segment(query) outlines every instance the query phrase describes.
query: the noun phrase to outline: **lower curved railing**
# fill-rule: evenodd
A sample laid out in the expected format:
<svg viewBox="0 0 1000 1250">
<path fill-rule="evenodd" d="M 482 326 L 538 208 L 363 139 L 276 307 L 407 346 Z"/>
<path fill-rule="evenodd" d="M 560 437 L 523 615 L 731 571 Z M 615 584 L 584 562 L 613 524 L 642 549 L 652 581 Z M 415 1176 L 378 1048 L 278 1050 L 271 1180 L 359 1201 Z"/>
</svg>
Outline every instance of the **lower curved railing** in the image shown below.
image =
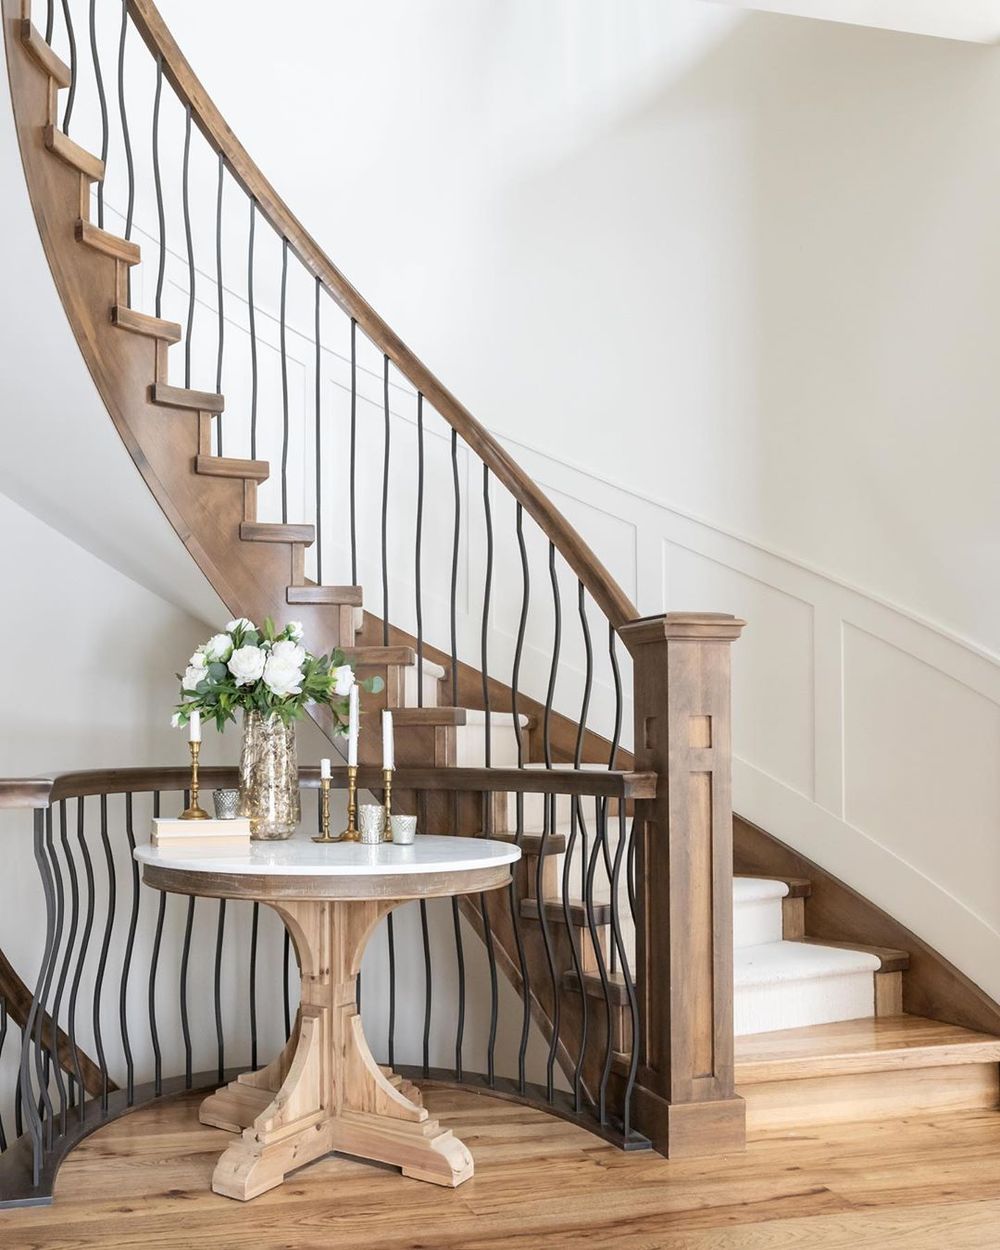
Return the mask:
<svg viewBox="0 0 1000 1250">
<path fill-rule="evenodd" d="M 173 897 L 142 886 L 132 852 L 146 837 L 152 815 L 180 808 L 189 776 L 185 769 L 155 768 L 76 773 L 35 781 L 0 781 L 0 808 L 31 813 L 31 841 L 8 828 L 8 863 L 34 857 L 43 922 L 31 939 L 33 980 L 0 953 L 0 1206 L 50 1202 L 59 1165 L 74 1146 L 103 1123 L 173 1094 L 214 1087 L 273 1058 L 292 1029 L 297 976 L 290 941 L 268 908 L 224 900 Z M 397 1069 L 416 1080 L 470 1086 L 551 1110 L 633 1150 L 650 1144 L 631 1127 L 635 1076 L 631 1040 L 640 1036 L 638 1005 L 628 970 L 632 863 L 626 807 L 656 790 L 650 774 L 453 768 L 398 770 L 393 807 L 418 813 L 423 828 L 447 830 L 460 812 L 478 809 L 483 837 L 500 828 L 526 852 L 509 888 L 475 897 L 406 903 L 361 969 L 367 1032 Z M 524 808 L 569 803 L 581 811 L 593 804 L 584 916 L 550 934 L 551 974 L 540 983 L 528 973 L 541 926 L 531 918 L 532 899 L 554 904 L 549 850 L 561 852 L 568 873 L 574 849 L 524 833 Z M 318 770 L 302 770 L 304 824 L 318 821 Z M 202 782 L 208 788 L 236 784 L 232 769 L 203 769 Z M 381 770 L 361 768 L 361 787 L 378 785 Z M 346 769 L 334 769 L 334 788 L 346 786 Z M 595 936 L 584 955 L 584 928 Z M 516 812 L 511 826 L 499 814 Z"/>
</svg>

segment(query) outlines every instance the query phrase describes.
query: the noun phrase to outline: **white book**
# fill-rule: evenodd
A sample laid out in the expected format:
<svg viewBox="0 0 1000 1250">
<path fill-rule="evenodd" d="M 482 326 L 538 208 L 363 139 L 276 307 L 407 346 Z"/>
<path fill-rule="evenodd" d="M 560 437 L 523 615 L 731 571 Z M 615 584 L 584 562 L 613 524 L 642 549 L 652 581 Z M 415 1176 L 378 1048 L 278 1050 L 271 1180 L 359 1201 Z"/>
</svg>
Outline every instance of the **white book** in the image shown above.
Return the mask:
<svg viewBox="0 0 1000 1250">
<path fill-rule="evenodd" d="M 191 843 L 209 841 L 213 843 L 232 843 L 250 840 L 250 822 L 248 818 L 238 818 L 227 820 L 208 819 L 204 820 L 184 820 L 176 818 L 155 818 L 152 823 L 151 845 L 160 845 L 182 841 Z"/>
</svg>

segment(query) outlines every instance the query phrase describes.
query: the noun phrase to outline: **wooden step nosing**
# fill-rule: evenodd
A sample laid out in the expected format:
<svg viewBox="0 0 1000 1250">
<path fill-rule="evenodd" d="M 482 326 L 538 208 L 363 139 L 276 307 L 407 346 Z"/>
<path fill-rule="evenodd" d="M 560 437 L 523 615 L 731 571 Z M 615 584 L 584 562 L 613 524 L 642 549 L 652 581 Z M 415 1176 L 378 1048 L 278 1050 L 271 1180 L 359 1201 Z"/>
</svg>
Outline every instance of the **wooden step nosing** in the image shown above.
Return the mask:
<svg viewBox="0 0 1000 1250">
<path fill-rule="evenodd" d="M 286 602 L 291 605 L 300 604 L 324 604 L 357 607 L 363 607 L 363 590 L 361 586 L 307 585 L 309 586 L 287 586 L 286 591 Z"/>
<path fill-rule="evenodd" d="M 1000 1038 L 990 1042 L 955 1042 L 939 1044 L 928 1043 L 920 1046 L 888 1048 L 877 1051 L 846 1051 L 842 1054 L 735 1061 L 736 1083 L 747 1086 L 779 1081 L 847 1076 L 862 1072 L 887 1072 L 956 1066 L 973 1063 L 1000 1063 Z"/>
<path fill-rule="evenodd" d="M 139 264 L 141 259 L 141 250 L 139 245 L 108 232 L 82 218 L 78 218 L 75 227 L 75 236 L 77 241 L 102 252 L 129 265 Z"/>
<path fill-rule="evenodd" d="M 195 460 L 195 469 L 197 474 L 262 482 L 269 478 L 269 461 L 249 460 L 208 455 L 198 455 Z"/>
<path fill-rule="evenodd" d="M 56 84 L 60 88 L 68 88 L 72 81 L 72 72 L 69 66 L 62 60 L 45 40 L 42 34 L 34 25 L 30 18 L 21 18 L 20 23 L 20 36 L 22 44 L 38 65 Z"/>
<path fill-rule="evenodd" d="M 43 128 L 44 144 L 54 155 L 92 181 L 103 181 L 105 173 L 105 164 L 100 158 L 89 152 L 52 124 L 48 124 Z"/>
<path fill-rule="evenodd" d="M 174 386 L 161 382 L 154 382 L 150 389 L 150 399 L 152 403 L 162 406 L 186 409 L 215 414 L 224 411 L 224 396 L 220 394 L 204 392 Z"/>
<path fill-rule="evenodd" d="M 411 647 L 401 645 L 346 647 L 341 649 L 347 661 L 352 663 L 357 667 L 408 667 L 416 664 L 416 653 Z M 386 654 L 380 655 L 373 654 L 379 652 Z"/>
<path fill-rule="evenodd" d="M 240 538 L 244 541 L 298 544 L 308 546 L 314 542 L 314 528 L 310 525 L 251 522 L 243 521 L 240 526 Z"/>
<path fill-rule="evenodd" d="M 182 335 L 182 328 L 180 324 L 137 311 L 126 305 L 112 305 L 111 314 L 112 324 L 121 329 L 161 340 L 168 343 L 177 343 Z"/>
<path fill-rule="evenodd" d="M 909 953 L 903 950 L 876 946 L 848 940 L 838 940 L 807 934 L 804 938 L 795 939 L 805 944 L 849 951 L 857 951 L 872 955 L 880 961 L 880 972 L 906 971 L 909 966 Z"/>
<path fill-rule="evenodd" d="M 584 904 L 575 901 L 570 903 L 570 924 L 575 928 L 589 929 L 589 922 Z M 562 901 L 549 899 L 545 901 L 546 917 L 550 923 L 566 924 L 566 916 Z M 595 902 L 593 906 L 594 922 L 597 927 L 603 927 L 610 924 L 611 912 L 611 904 Z M 521 900 L 520 909 L 522 918 L 539 920 L 538 899 L 526 898 Z"/>
</svg>

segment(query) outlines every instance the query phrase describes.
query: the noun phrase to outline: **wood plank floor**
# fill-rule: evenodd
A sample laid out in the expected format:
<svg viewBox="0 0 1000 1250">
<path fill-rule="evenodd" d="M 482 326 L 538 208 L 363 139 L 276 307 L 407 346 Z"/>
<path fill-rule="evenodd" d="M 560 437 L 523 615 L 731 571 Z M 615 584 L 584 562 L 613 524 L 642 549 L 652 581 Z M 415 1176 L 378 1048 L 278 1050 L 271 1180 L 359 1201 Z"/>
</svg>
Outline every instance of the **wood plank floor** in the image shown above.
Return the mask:
<svg viewBox="0 0 1000 1250">
<path fill-rule="evenodd" d="M 165 1248 L 281 1250 L 607 1250 L 854 1250 L 858 1247 L 905 1247 L 909 1250 L 993 1250 L 1000 1246 L 1000 1113 L 983 1111 L 773 1134 L 754 1141 L 745 1154 L 707 1161 L 669 1162 L 654 1154 L 624 1155 L 575 1126 L 507 1102 L 466 1092 L 428 1090 L 429 1109 L 464 1138 L 476 1157 L 476 1177 L 455 1192 L 403 1178 L 397 1172 L 335 1156 L 303 1170 L 281 1188 L 244 1205 L 211 1194 L 211 1170 L 229 1135 L 197 1124 L 197 1099 L 176 1100 L 125 1118 L 93 1135 L 67 1160 L 53 1207 L 0 1213 L 0 1246 L 5 1250 L 161 1250 Z"/>
</svg>

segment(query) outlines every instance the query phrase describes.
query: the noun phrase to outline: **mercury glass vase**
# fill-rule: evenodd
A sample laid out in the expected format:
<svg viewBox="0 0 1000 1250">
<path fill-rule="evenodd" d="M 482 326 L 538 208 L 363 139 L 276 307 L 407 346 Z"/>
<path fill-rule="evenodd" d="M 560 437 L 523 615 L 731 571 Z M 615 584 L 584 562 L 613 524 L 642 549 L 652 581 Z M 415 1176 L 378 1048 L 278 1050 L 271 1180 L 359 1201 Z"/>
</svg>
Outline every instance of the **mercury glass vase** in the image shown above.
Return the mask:
<svg viewBox="0 0 1000 1250">
<path fill-rule="evenodd" d="M 285 724 L 278 716 L 267 716 L 255 710 L 244 713 L 244 732 L 240 766 L 240 779 L 238 815 L 250 818 L 251 838 L 258 840 L 284 840 L 292 835 L 301 819 L 301 811 L 295 730 L 294 724 Z"/>
</svg>

